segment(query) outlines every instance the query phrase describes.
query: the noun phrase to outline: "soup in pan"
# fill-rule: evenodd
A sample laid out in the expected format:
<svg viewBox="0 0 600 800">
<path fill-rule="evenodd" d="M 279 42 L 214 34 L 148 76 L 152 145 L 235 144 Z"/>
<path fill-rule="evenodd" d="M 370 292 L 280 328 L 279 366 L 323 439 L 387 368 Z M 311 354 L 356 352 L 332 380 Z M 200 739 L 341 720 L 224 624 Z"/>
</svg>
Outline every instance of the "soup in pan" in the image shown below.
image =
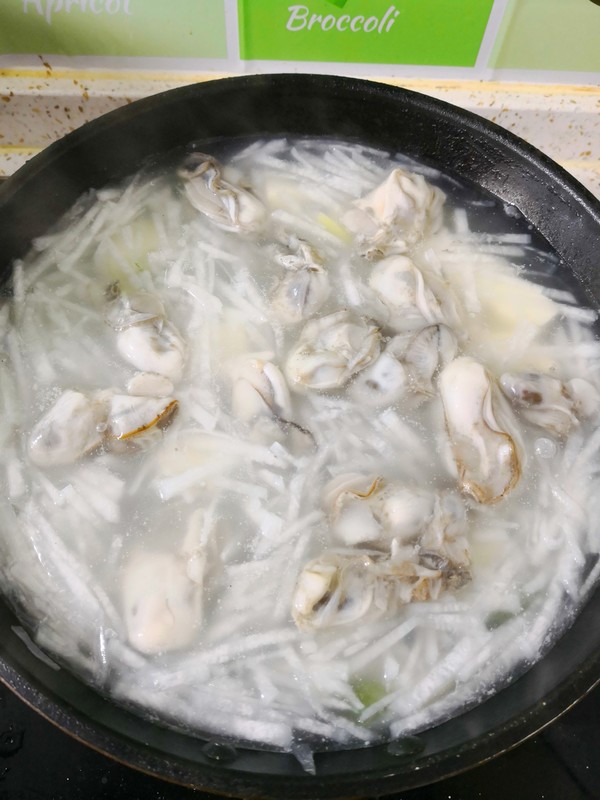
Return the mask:
<svg viewBox="0 0 600 800">
<path fill-rule="evenodd" d="M 310 771 L 314 749 L 360 745 L 418 732 L 485 698 L 540 657 L 572 617 L 598 578 L 600 348 L 592 328 L 597 315 L 582 305 L 562 276 L 559 262 L 515 209 L 403 157 L 344 142 L 278 139 L 251 142 L 223 155 L 191 149 L 162 170 L 89 195 L 13 269 L 13 297 L 1 308 L 2 363 L 0 575 L 4 592 L 21 615 L 23 637 L 104 693 L 169 726 L 294 752 Z"/>
</svg>

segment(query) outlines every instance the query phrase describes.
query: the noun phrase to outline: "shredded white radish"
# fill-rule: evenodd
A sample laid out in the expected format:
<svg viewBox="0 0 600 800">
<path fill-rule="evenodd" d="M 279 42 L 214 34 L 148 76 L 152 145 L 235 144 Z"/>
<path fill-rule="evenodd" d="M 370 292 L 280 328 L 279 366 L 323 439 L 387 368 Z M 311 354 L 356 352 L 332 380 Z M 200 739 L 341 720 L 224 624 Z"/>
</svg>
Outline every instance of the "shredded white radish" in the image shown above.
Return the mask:
<svg viewBox="0 0 600 800">
<path fill-rule="evenodd" d="M 103 692 L 172 727 L 290 751 L 310 773 L 320 745 L 360 746 L 422 730 L 478 701 L 542 656 L 600 579 L 600 394 L 600 345 L 593 331 L 598 311 L 579 305 L 580 290 L 562 272 L 555 254 L 542 250 L 517 210 L 476 195 L 433 168 L 357 144 L 277 140 L 252 142 L 232 155 L 211 181 L 226 181 L 220 217 L 190 186 L 173 168 L 86 196 L 58 229 L 36 240 L 28 257 L 14 264 L 12 301 L 0 309 L 0 445 L 0 474 L 6 500 L 0 507 L 0 587 L 31 627 L 14 629 L 34 655 L 66 665 Z M 543 375 L 559 382 L 555 394 L 568 400 L 568 432 L 552 430 L 554 406 L 541 427 L 526 405 L 514 412 L 523 449 L 519 482 L 498 502 L 488 506 L 459 493 L 459 470 L 438 389 L 444 326 L 453 333 L 453 355 L 481 361 L 497 388 L 505 375 Z M 398 532 L 409 516 L 378 492 L 399 487 L 441 498 L 450 494 L 462 508 L 468 577 L 399 602 L 391 589 L 402 583 L 395 571 L 433 524 L 433 505 L 412 532 Z M 76 418 L 39 428 L 67 391 L 108 409 L 71 463 L 36 461 L 36 437 L 51 443 L 76 433 Z M 416 365 L 431 358 L 431 352 L 405 350 L 385 374 L 367 372 L 409 337 L 435 327 L 439 339 L 428 386 L 420 385 Z M 302 606 L 326 573 L 318 570 L 332 553 L 345 565 L 358 556 L 367 566 L 353 585 L 340 567 L 302 625 Z M 337 524 L 338 508 L 371 495 L 384 499 L 372 515 Z M 377 192 L 393 172 L 403 193 L 401 221 Z M 344 376 L 324 388 L 310 386 L 311 368 L 296 372 L 292 355 L 318 361 L 315 372 Z M 145 408 L 145 400 L 154 408 L 150 419 L 135 417 L 122 438 L 112 408 Z M 419 566 L 442 575 L 434 542 L 418 552 Z M 355 542 L 371 524 L 384 528 L 397 512 L 393 536 Z M 377 345 L 371 354 L 353 340 L 363 323 Z M 372 396 L 388 378 L 404 387 L 398 396 Z M 353 318 L 352 330 L 326 328 L 328 317 Z M 180 359 L 170 371 L 149 357 L 166 352 Z M 398 268 L 381 291 L 380 269 L 390 262 Z M 444 202 L 424 179 L 464 201 Z M 242 224 L 257 202 L 259 221 Z M 306 324 L 316 326 L 314 339 L 302 340 Z M 177 406 L 168 420 L 159 416 L 170 401 Z M 394 565 L 376 580 L 369 568 Z M 350 485 L 332 500 L 331 485 Z M 366 610 L 344 622 L 363 601 Z"/>
</svg>

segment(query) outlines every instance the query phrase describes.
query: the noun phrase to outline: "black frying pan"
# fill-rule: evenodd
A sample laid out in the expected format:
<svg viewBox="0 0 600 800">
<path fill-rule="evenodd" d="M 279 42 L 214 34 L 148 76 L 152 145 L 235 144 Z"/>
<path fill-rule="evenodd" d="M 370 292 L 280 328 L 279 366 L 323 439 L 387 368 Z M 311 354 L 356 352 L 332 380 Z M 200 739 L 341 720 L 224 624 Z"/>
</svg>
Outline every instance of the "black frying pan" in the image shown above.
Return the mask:
<svg viewBox="0 0 600 800">
<path fill-rule="evenodd" d="M 33 159 L 0 188 L 0 269 L 8 293 L 10 263 L 26 253 L 33 238 L 46 232 L 84 191 L 119 181 L 189 143 L 215 139 L 225 143 L 237 137 L 278 134 L 329 136 L 394 149 L 477 185 L 516 206 L 559 255 L 564 267 L 595 307 L 600 300 L 600 204 L 566 172 L 525 142 L 479 117 L 422 95 L 378 84 L 338 77 L 295 75 L 269 75 L 220 80 L 167 92 L 122 108 L 80 128 Z M 292 756 L 201 740 L 161 728 L 111 704 L 63 670 L 57 672 L 32 655 L 11 628 L 18 623 L 9 608 L 0 602 L 0 676 L 20 697 L 72 735 L 127 764 L 180 783 L 235 796 L 305 798 L 376 795 L 424 785 L 476 765 L 511 748 L 556 718 L 600 682 L 600 594 L 598 590 L 565 634 L 537 665 L 485 703 L 416 737 L 356 751 L 322 753 L 316 757 L 317 777 L 305 774 Z"/>
</svg>

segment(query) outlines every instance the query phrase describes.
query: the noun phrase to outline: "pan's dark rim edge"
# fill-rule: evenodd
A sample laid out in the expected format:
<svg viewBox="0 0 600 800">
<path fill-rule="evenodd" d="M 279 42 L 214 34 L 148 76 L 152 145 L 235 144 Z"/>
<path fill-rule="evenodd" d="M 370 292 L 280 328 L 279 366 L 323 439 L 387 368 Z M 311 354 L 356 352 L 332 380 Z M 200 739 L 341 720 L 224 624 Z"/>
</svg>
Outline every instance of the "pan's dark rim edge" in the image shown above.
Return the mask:
<svg viewBox="0 0 600 800">
<path fill-rule="evenodd" d="M 101 723 L 82 720 L 80 712 L 65 703 L 61 705 L 35 686 L 0 657 L 0 681 L 24 703 L 65 734 L 111 760 L 154 778 L 185 787 L 231 797 L 259 796 L 265 800 L 280 800 L 282 789 L 289 800 L 314 800 L 317 791 L 320 798 L 352 797 L 358 780 L 362 797 L 366 794 L 409 790 L 437 783 L 482 765 L 512 750 L 542 731 L 561 717 L 600 685 L 600 649 L 572 674 L 541 700 L 500 726 L 469 741 L 432 755 L 392 760 L 384 767 L 369 770 L 361 774 L 312 775 L 308 774 L 262 776 L 254 772 L 237 770 L 232 764 L 201 763 L 163 753 L 147 744 L 110 729 Z M 452 761 L 456 764 L 440 774 L 438 768 L 440 761 Z"/>
<path fill-rule="evenodd" d="M 570 173 L 537 148 L 503 127 L 472 112 L 425 94 L 393 85 L 360 78 L 332 75 L 318 75 L 307 73 L 276 73 L 272 74 L 257 74 L 220 78 L 179 87 L 154 94 L 113 110 L 90 121 L 48 146 L 15 172 L 0 188 L 0 201 L 24 185 L 51 161 L 57 158 L 76 144 L 82 143 L 99 132 L 119 124 L 124 113 L 129 117 L 135 117 L 152 111 L 157 106 L 167 107 L 170 103 L 177 103 L 187 96 L 192 97 L 198 93 L 209 94 L 214 91 L 221 93 L 224 85 L 229 86 L 232 90 L 260 85 L 266 88 L 294 85 L 309 87 L 329 84 L 332 88 L 351 93 L 366 92 L 384 97 L 404 96 L 411 104 L 415 104 L 428 111 L 438 113 L 442 112 L 445 117 L 506 145 L 544 173 L 551 176 L 600 224 L 600 201 Z"/>
</svg>

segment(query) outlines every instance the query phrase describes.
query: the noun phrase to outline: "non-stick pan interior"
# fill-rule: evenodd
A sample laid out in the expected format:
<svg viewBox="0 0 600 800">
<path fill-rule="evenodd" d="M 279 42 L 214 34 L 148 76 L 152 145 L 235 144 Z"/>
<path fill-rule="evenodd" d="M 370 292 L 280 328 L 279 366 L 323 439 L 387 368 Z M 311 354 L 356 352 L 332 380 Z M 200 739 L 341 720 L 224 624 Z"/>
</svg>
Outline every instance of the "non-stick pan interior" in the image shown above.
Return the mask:
<svg viewBox="0 0 600 800">
<path fill-rule="evenodd" d="M 373 83 L 325 76 L 277 75 L 221 80 L 169 92 L 130 105 L 81 128 L 36 157 L 0 189 L 0 267 L 6 281 L 12 261 L 25 254 L 34 238 L 46 232 L 85 191 L 117 182 L 190 143 L 286 134 L 335 137 L 399 151 L 477 186 L 516 206 L 552 247 L 593 304 L 600 299 L 597 252 L 600 229 L 600 212 L 597 202 L 567 174 L 524 142 L 475 116 L 421 95 Z M 502 692 L 464 714 L 414 738 L 358 751 L 317 754 L 317 777 L 306 774 L 293 756 L 221 746 L 155 726 L 101 698 L 66 672 L 38 659 L 14 632 L 19 623 L 7 607 L 0 604 L 0 675 L 28 702 L 77 737 L 131 765 L 172 780 L 233 795 L 310 798 L 376 794 L 421 785 L 465 769 L 513 746 L 561 713 L 600 679 L 600 629 L 594 623 L 600 613 L 600 593 L 596 593 L 563 637 L 544 659 Z"/>
</svg>

